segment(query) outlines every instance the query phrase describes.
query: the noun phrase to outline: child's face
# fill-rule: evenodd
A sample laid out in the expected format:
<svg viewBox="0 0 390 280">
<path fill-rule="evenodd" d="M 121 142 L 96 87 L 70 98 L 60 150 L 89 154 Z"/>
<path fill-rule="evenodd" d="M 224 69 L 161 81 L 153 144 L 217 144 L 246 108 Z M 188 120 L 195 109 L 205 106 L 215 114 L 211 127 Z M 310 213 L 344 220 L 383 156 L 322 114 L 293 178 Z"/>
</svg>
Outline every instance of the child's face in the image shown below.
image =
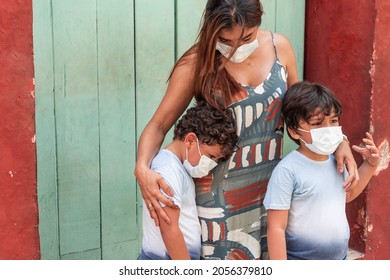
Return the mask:
<svg viewBox="0 0 390 280">
<path fill-rule="evenodd" d="M 224 156 L 221 152 L 221 147 L 219 144 L 211 145 L 203 144 L 199 142 L 199 150 L 197 144 L 195 140 L 195 143 L 189 148 L 188 153 L 188 161 L 194 166 L 198 165 L 200 160 L 201 155 L 204 155 L 216 162 Z"/>
<path fill-rule="evenodd" d="M 327 116 L 323 113 L 313 114 L 313 115 L 307 122 L 303 120 L 300 123 L 300 127 L 302 130 L 298 130 L 297 132 L 303 140 L 307 143 L 312 143 L 311 135 L 310 132 L 306 132 L 302 131 L 303 130 L 309 131 L 312 129 L 320 128 L 325 127 L 339 126 L 339 116 L 334 115 L 336 114 L 332 110 L 332 113 L 328 116 Z"/>
<path fill-rule="evenodd" d="M 287 128 L 292 138 L 299 141 L 300 145 L 298 151 L 310 158 L 314 160 L 326 160 L 329 154 L 333 153 L 342 139 L 341 128 L 339 128 L 339 117 L 333 112 L 327 117 L 322 111 L 317 109 L 318 113 L 314 113 L 312 117 L 308 121 L 302 120 L 301 121 L 298 129 Z M 315 136 L 318 137 L 315 144 L 313 144 L 312 134 L 312 130 L 315 129 L 327 128 L 328 127 L 335 127 L 334 130 L 328 131 L 330 130 L 316 130 Z"/>
</svg>

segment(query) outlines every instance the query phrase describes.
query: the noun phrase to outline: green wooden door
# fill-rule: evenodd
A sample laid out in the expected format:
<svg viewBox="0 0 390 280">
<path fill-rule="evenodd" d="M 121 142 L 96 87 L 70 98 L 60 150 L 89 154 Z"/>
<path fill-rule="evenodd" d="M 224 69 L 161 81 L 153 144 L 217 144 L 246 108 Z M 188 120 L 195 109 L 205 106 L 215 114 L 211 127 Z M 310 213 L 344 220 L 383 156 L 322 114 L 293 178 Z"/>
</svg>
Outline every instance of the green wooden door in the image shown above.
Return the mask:
<svg viewBox="0 0 390 280">
<path fill-rule="evenodd" d="M 39 227 L 42 259 L 135 259 L 139 253 L 141 236 L 141 199 L 133 173 L 136 156 L 137 139 L 158 105 L 164 93 L 169 72 L 177 58 L 194 42 L 199 26 L 199 21 L 207 0 L 66 0 L 33 0 L 34 19 L 33 26 L 34 45 L 36 112 Z M 266 12 L 264 27 L 285 34 L 290 38 L 297 53 L 299 69 L 302 78 L 304 7 L 304 0 L 268 0 L 263 2 Z M 170 142 L 171 134 L 165 138 Z"/>
</svg>

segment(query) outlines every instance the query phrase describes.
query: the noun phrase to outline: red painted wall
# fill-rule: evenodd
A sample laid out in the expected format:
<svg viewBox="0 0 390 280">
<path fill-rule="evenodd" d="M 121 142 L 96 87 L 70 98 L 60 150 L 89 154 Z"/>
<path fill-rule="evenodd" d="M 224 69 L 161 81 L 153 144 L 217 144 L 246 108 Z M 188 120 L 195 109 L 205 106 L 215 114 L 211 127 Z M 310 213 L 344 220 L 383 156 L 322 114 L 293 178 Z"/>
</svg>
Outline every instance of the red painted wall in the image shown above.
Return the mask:
<svg viewBox="0 0 390 280">
<path fill-rule="evenodd" d="M 36 169 L 35 140 L 35 106 L 33 76 L 32 15 L 32 0 L 21 0 L 19 1 L 2 1 L 0 8 L 0 259 L 39 259 L 38 215 L 37 202 Z"/>
<path fill-rule="evenodd" d="M 344 109 L 341 120 L 343 130 L 353 144 L 358 144 L 366 131 L 372 129 L 377 144 L 386 150 L 386 139 L 389 135 L 390 122 L 387 113 L 389 101 L 388 91 L 389 87 L 388 74 L 390 69 L 389 58 L 389 45 L 390 35 L 387 29 L 390 23 L 389 4 L 387 0 L 361 0 L 358 4 L 354 1 L 333 1 L 311 0 L 306 2 L 305 71 L 305 79 L 323 83 L 335 91 L 342 103 Z M 351 228 L 351 247 L 365 253 L 365 258 L 390 259 L 390 240 L 385 238 L 390 232 L 388 206 L 390 201 L 389 174 L 383 171 L 377 176 L 373 178 L 365 192 L 347 206 L 347 212 Z M 362 161 L 359 155 L 354 154 L 359 165 Z M 384 158 L 383 169 L 388 159 Z"/>
<path fill-rule="evenodd" d="M 388 142 L 390 135 L 390 122 L 389 118 L 390 83 L 389 75 L 390 67 L 390 28 L 390 4 L 388 0 L 376 0 L 376 20 L 374 36 L 374 40 L 373 65 L 371 70 L 371 74 L 373 83 L 372 92 L 372 125 L 375 132 L 375 136 L 382 145 L 380 148 L 388 152 L 384 152 L 382 163 L 382 168 L 387 168 L 389 160 L 388 148 Z M 368 227 L 367 232 L 366 259 L 390 259 L 390 175 L 388 171 L 382 171 L 379 175 L 373 179 L 367 194 L 367 223 Z"/>
</svg>

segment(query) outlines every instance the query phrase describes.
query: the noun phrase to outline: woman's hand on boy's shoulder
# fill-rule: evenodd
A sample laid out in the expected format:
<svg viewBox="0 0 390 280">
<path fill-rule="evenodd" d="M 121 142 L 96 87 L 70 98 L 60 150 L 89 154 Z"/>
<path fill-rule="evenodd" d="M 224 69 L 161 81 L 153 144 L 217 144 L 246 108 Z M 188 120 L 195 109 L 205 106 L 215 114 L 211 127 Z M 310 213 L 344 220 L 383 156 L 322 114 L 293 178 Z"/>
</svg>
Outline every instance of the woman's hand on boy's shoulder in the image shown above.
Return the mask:
<svg viewBox="0 0 390 280">
<path fill-rule="evenodd" d="M 337 169 L 339 173 L 343 173 L 344 171 L 344 164 L 348 170 L 349 176 L 345 182 L 344 181 L 343 187 L 346 188 L 350 186 L 354 182 L 359 180 L 359 175 L 357 165 L 348 142 L 344 141 L 341 142 L 335 153 L 335 157 L 337 162 Z"/>
</svg>

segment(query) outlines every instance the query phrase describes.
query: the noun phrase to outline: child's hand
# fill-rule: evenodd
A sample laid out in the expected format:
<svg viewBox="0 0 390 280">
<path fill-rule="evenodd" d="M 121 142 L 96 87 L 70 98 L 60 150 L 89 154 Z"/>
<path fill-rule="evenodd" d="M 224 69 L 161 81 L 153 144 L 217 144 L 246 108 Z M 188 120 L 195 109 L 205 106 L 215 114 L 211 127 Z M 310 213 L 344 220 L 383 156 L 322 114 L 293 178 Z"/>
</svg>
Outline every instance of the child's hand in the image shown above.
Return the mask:
<svg viewBox="0 0 390 280">
<path fill-rule="evenodd" d="M 379 165 L 380 161 L 380 152 L 379 150 L 374 143 L 372 135 L 370 133 L 366 132 L 366 134 L 367 138 L 363 138 L 363 143 L 360 147 L 355 145 L 352 146 L 352 149 L 357 152 L 361 154 L 364 160 L 366 160 L 371 166 L 375 167 Z"/>
</svg>

